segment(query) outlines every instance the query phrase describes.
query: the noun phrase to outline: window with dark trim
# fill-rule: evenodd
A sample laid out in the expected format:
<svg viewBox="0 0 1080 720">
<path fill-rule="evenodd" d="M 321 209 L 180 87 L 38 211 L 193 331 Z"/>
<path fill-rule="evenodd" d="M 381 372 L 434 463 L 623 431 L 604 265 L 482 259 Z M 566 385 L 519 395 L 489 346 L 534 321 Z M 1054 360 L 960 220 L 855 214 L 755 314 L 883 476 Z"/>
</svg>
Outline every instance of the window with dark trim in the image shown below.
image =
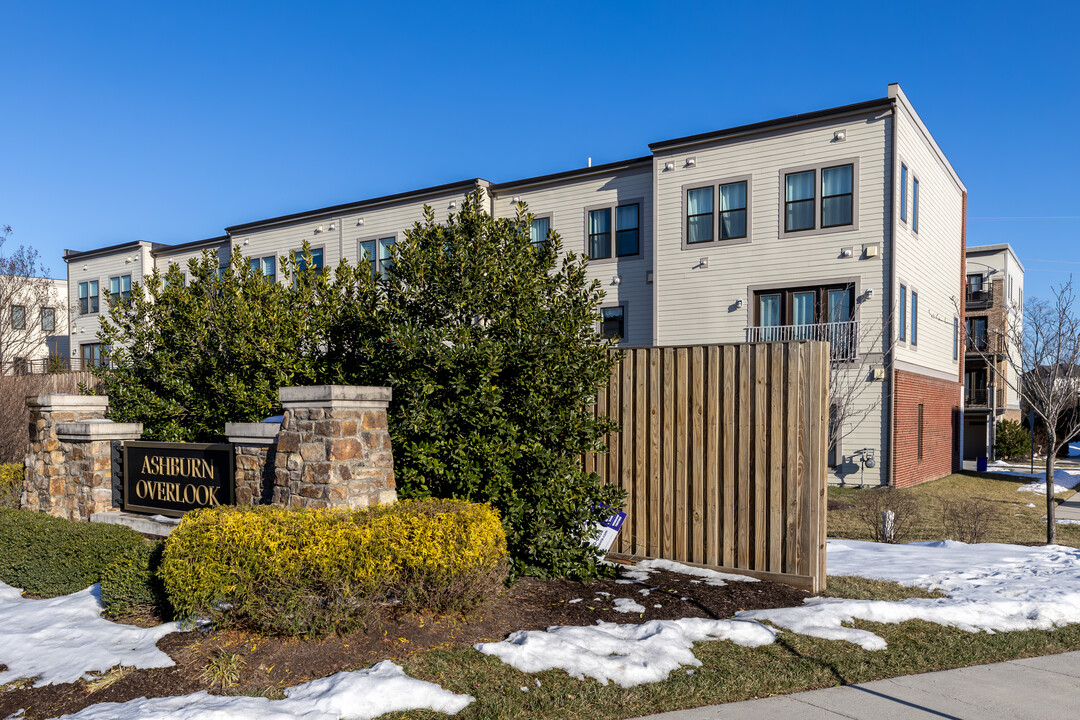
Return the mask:
<svg viewBox="0 0 1080 720">
<path fill-rule="evenodd" d="M 959 338 L 959 322 L 958 318 L 954 317 L 954 325 L 953 348 L 953 361 L 958 360 Z"/>
<path fill-rule="evenodd" d="M 550 230 L 550 217 L 536 217 L 530 222 L 529 229 L 530 242 L 534 247 L 538 247 L 545 243 Z"/>
<path fill-rule="evenodd" d="M 624 205 L 596 209 L 588 211 L 588 241 L 587 245 L 589 258 L 593 260 L 638 255 L 640 251 L 640 203 L 629 203 Z"/>
<path fill-rule="evenodd" d="M 907 287 L 901 283 L 900 287 L 899 308 L 899 340 L 906 341 L 907 306 Z"/>
<path fill-rule="evenodd" d="M 829 436 L 829 447 L 827 463 L 829 467 L 836 467 L 842 464 L 842 450 L 841 445 L 839 407 L 837 403 L 831 403 L 829 410 L 829 424 L 828 428 Z"/>
<path fill-rule="evenodd" d="M 96 280 L 79 283 L 78 289 L 79 293 L 79 301 L 80 315 L 95 313 L 99 312 L 99 282 Z"/>
<path fill-rule="evenodd" d="M 905 164 L 901 163 L 900 184 L 901 184 L 900 193 L 900 221 L 907 223 L 907 168 Z"/>
<path fill-rule="evenodd" d="M 713 210 L 714 190 L 712 186 L 687 190 L 687 244 L 696 244 L 712 242 L 714 238 L 714 214 Z"/>
<path fill-rule="evenodd" d="M 619 341 L 625 336 L 625 315 L 623 306 L 608 307 L 601 308 L 601 334 L 603 338 Z"/>
<path fill-rule="evenodd" d="M 41 309 L 41 329 L 46 332 L 51 332 L 55 331 L 55 308 L 47 307 Z"/>
<path fill-rule="evenodd" d="M 261 274 L 271 282 L 276 282 L 276 256 L 269 256 L 261 258 L 249 258 L 249 264 L 253 271 Z"/>
<path fill-rule="evenodd" d="M 81 359 L 84 367 L 104 365 L 105 359 L 105 346 L 100 343 L 81 344 L 80 349 Z"/>
<path fill-rule="evenodd" d="M 360 261 L 369 263 L 372 277 L 385 277 L 393 265 L 392 256 L 393 247 L 396 241 L 396 236 L 369 240 L 360 242 Z"/>
<path fill-rule="evenodd" d="M 853 165 L 844 165 L 822 168 L 821 227 L 827 228 L 851 225 L 853 221 Z"/>
<path fill-rule="evenodd" d="M 11 305 L 11 325 L 12 329 L 23 330 L 26 328 L 26 307 L 22 305 Z"/>
<path fill-rule="evenodd" d="M 735 180 L 686 190 L 685 245 L 692 245 L 748 238 L 748 226 L 749 184 L 747 180 Z"/>
<path fill-rule="evenodd" d="M 131 296 L 131 274 L 126 275 L 110 277 L 109 282 L 109 298 L 110 302 L 118 300 L 128 300 Z"/>
<path fill-rule="evenodd" d="M 913 204 L 912 211 L 912 231 L 918 234 L 919 230 L 919 181 L 917 177 L 913 178 L 912 200 Z"/>
<path fill-rule="evenodd" d="M 917 459 L 921 461 L 923 458 L 923 446 L 924 424 L 924 404 L 918 404 L 917 415 Z"/>
<path fill-rule="evenodd" d="M 785 232 L 790 232 L 815 229 L 815 215 L 814 210 L 815 202 L 816 170 L 785 174 Z"/>
<path fill-rule="evenodd" d="M 719 189 L 720 208 L 719 221 L 719 235 L 721 240 L 743 238 L 747 237 L 747 181 L 739 181 L 734 183 L 720 184 Z"/>
<path fill-rule="evenodd" d="M 911 295 L 911 346 L 917 346 L 918 316 L 918 293 L 914 290 L 912 290 Z"/>
<path fill-rule="evenodd" d="M 312 269 L 317 271 L 323 269 L 323 248 L 309 248 L 312 261 Z M 298 250 L 293 252 L 293 257 L 296 264 L 296 268 L 298 272 L 302 272 L 307 269 L 306 259 L 303 250 Z"/>
</svg>

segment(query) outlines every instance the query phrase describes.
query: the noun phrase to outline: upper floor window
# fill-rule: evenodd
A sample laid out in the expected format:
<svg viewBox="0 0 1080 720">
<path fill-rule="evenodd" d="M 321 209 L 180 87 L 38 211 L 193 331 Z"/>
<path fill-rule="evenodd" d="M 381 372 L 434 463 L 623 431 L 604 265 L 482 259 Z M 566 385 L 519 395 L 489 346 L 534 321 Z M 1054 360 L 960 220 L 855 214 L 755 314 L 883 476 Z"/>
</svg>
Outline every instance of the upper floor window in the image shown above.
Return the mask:
<svg viewBox="0 0 1080 720">
<path fill-rule="evenodd" d="M 99 282 L 96 280 L 79 283 L 79 307 L 81 315 L 99 312 Z"/>
<path fill-rule="evenodd" d="M 131 274 L 121 276 L 111 277 L 109 281 L 110 285 L 109 291 L 110 301 L 114 301 L 118 299 L 123 300 L 128 300 L 131 296 Z"/>
<path fill-rule="evenodd" d="M 913 178 L 912 199 L 912 232 L 919 233 L 919 181 L 917 177 Z"/>
<path fill-rule="evenodd" d="M 900 218 L 902 222 L 907 222 L 907 173 L 908 173 L 906 165 L 902 163 L 901 165 L 900 182 Z"/>
<path fill-rule="evenodd" d="M 916 347 L 918 338 L 918 293 L 913 289 L 911 292 L 911 345 Z"/>
<path fill-rule="evenodd" d="M 906 340 L 907 308 L 907 286 L 901 283 L 899 298 L 899 340 L 903 341 Z"/>
<path fill-rule="evenodd" d="M 623 306 L 601 308 L 601 336 L 607 339 L 620 340 L 625 336 L 625 316 Z"/>
<path fill-rule="evenodd" d="M 11 326 L 13 329 L 22 330 L 26 328 L 26 307 L 22 305 L 11 305 Z"/>
<path fill-rule="evenodd" d="M 396 237 L 388 237 L 376 240 L 362 241 L 360 245 L 361 262 L 367 262 L 370 266 L 372 278 L 381 275 L 385 277 L 392 266 L 392 251 Z"/>
<path fill-rule="evenodd" d="M 608 207 L 588 211 L 587 229 L 588 241 L 588 255 L 591 260 L 606 259 L 640 254 L 640 203 L 631 203 L 612 208 Z"/>
<path fill-rule="evenodd" d="M 748 237 L 748 179 L 740 179 L 732 182 L 725 182 L 705 187 L 687 189 L 686 194 L 685 245 L 695 245 L 717 241 L 733 240 Z"/>
<path fill-rule="evenodd" d="M 789 171 L 783 171 L 782 234 L 826 231 L 841 228 L 855 229 L 857 225 L 857 192 L 858 160 L 852 160 L 841 164 L 796 168 Z"/>
<path fill-rule="evenodd" d="M 55 329 L 55 308 L 47 307 L 41 309 L 41 329 L 46 332 L 53 332 Z"/>
<path fill-rule="evenodd" d="M 953 351 L 953 361 L 958 360 L 959 331 L 959 322 L 958 318 L 954 317 Z"/>
<path fill-rule="evenodd" d="M 530 242 L 534 247 L 538 247 L 546 242 L 547 237 L 550 231 L 550 217 L 536 217 L 530 222 L 529 231 Z"/>
<path fill-rule="evenodd" d="M 316 271 L 323 270 L 323 248 L 309 248 L 311 259 L 311 268 Z M 296 266 L 298 272 L 304 272 L 307 268 L 307 262 L 303 250 L 294 251 L 293 256 Z"/>
<path fill-rule="evenodd" d="M 271 282 L 276 282 L 276 256 L 268 256 L 261 258 L 249 258 L 249 264 L 252 270 L 256 273 L 260 273 Z"/>
</svg>

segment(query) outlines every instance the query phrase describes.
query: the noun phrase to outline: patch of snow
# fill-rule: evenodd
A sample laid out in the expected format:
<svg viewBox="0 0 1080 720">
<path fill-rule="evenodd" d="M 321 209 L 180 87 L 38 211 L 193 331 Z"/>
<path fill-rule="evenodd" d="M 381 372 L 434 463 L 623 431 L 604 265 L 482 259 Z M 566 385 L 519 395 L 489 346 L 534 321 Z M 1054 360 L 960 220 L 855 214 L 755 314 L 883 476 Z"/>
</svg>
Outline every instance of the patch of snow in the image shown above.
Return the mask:
<svg viewBox="0 0 1080 720">
<path fill-rule="evenodd" d="M 660 604 L 654 604 L 653 607 L 656 608 L 662 608 L 662 605 Z"/>
<path fill-rule="evenodd" d="M 994 465 L 988 467 L 988 471 L 1014 477 L 1035 479 L 1037 481 L 1018 487 L 1018 491 L 1029 492 L 1046 493 L 1045 472 L 1027 473 L 1001 469 L 1014 467 L 1006 464 L 999 460 Z M 1080 482 L 1080 471 L 1071 471 L 1060 468 L 1056 468 L 1054 472 L 1054 493 L 1066 492 L 1075 488 Z"/>
<path fill-rule="evenodd" d="M 598 596 L 609 597 L 611 596 L 611 593 L 606 592 L 602 591 L 596 591 L 596 595 Z"/>
<path fill-rule="evenodd" d="M 568 604 L 573 604 L 578 603 L 582 601 L 582 598 L 576 598 L 568 601 Z"/>
<path fill-rule="evenodd" d="M 909 599 L 895 602 L 816 598 L 807 599 L 802 607 L 738 612 L 736 617 L 773 623 L 797 633 L 852 642 L 868 650 L 885 649 L 885 641 L 873 633 L 844 626 L 855 619 L 886 623 L 917 619 L 971 631 L 1047 630 L 1080 621 L 1080 549 L 1058 546 L 1029 547 L 999 544 L 974 544 L 946 541 L 894 545 L 844 540 L 828 540 L 827 561 L 830 575 L 851 575 L 946 592 L 947 598 Z"/>
<path fill-rule="evenodd" d="M 1027 507 L 1030 508 L 1034 508 L 1037 506 L 1033 503 L 1029 503 L 1025 506 Z"/>
<path fill-rule="evenodd" d="M 1055 524 L 1066 525 L 1080 525 L 1080 520 L 1072 519 L 1055 519 Z"/>
<path fill-rule="evenodd" d="M 651 592 L 651 589 L 647 588 L 645 589 L 640 589 L 638 592 L 643 596 L 649 596 Z"/>
<path fill-rule="evenodd" d="M 74 682 L 95 672 L 104 672 L 117 665 L 147 669 L 173 666 L 173 660 L 155 645 L 165 635 L 182 630 L 181 623 L 173 622 L 146 629 L 112 622 L 100 617 L 103 608 L 98 584 L 66 596 L 40 600 L 23 598 L 20 590 L 0 582 L 0 665 L 7 665 L 0 673 L 0 686 L 21 678 L 34 678 L 36 686 Z"/>
<path fill-rule="evenodd" d="M 645 607 L 639 604 L 633 600 L 628 598 L 618 598 L 614 600 L 614 611 L 622 613 L 641 613 L 645 612 Z"/>
<path fill-rule="evenodd" d="M 700 662 L 692 653 L 693 642 L 708 640 L 727 640 L 749 647 L 771 644 L 775 638 L 775 632 L 759 623 L 745 620 L 715 620 L 699 618 L 652 621 L 641 624 L 618 624 L 601 622 L 594 626 L 574 626 L 552 627 L 545 631 L 517 631 L 501 642 L 479 644 L 474 647 L 482 653 L 494 656 L 523 672 L 534 673 L 557 668 L 580 680 L 590 676 L 603 684 L 611 682 L 625 688 L 663 680 L 672 671 L 684 665 L 699 666 Z"/>
<path fill-rule="evenodd" d="M 367 720 L 389 712 L 428 709 L 454 715 L 474 700 L 471 696 L 452 693 L 435 684 L 408 677 L 401 667 L 390 661 L 383 661 L 366 670 L 340 673 L 286 689 L 284 700 L 242 696 L 217 696 L 202 692 L 184 696 L 148 699 L 142 698 L 122 703 L 103 703 L 90 706 L 75 714 L 63 716 L 67 720 L 214 720 L 227 718 L 231 720 L 337 720 L 341 718 Z"/>
<path fill-rule="evenodd" d="M 163 515 L 153 515 L 150 519 L 156 522 L 168 524 L 179 525 L 181 518 L 172 517 L 168 517 Z"/>
<path fill-rule="evenodd" d="M 640 580 L 646 580 L 650 572 L 657 570 L 664 570 L 692 576 L 702 578 L 707 585 L 722 586 L 729 582 L 759 582 L 756 578 L 690 566 L 664 559 L 647 559 L 636 564 L 631 571 L 623 572 L 624 576 Z"/>
<path fill-rule="evenodd" d="M 639 582 L 633 579 L 616 579 L 614 584 L 636 584 Z"/>
</svg>

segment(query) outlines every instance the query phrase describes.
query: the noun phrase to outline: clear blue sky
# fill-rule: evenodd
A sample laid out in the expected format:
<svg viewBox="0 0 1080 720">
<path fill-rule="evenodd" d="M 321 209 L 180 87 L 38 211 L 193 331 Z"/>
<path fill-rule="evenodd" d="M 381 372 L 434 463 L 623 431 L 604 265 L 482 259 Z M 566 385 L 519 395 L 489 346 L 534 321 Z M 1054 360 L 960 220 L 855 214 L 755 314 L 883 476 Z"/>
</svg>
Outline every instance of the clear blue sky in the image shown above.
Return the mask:
<svg viewBox="0 0 1080 720">
<path fill-rule="evenodd" d="M 900 83 L 969 188 L 969 245 L 1011 242 L 1027 267 L 1027 297 L 1038 296 L 1080 269 L 1080 146 L 1075 125 L 1080 113 L 1079 11 L 1075 3 L 842 2 L 758 3 L 330 3 L 221 2 L 45 3 L 0 0 L 0 223 L 14 226 L 13 241 L 37 247 L 55 276 L 64 276 L 63 248 L 85 249 L 137 239 L 175 243 L 217 236 L 229 225 L 478 176 L 496 182 L 547 173 L 648 154 L 649 142 L 881 97 L 890 81 Z"/>
</svg>

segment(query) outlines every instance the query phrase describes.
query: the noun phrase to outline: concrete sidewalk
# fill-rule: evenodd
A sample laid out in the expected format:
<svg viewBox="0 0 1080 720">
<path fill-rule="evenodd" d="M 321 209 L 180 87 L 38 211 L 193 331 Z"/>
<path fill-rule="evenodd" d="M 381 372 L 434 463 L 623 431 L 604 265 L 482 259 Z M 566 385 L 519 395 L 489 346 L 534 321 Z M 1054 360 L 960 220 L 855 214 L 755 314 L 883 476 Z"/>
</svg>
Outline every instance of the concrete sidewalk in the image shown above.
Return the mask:
<svg viewBox="0 0 1080 720">
<path fill-rule="evenodd" d="M 1061 654 L 894 678 L 866 683 L 649 716 L 647 720 L 838 720 L 888 720 L 899 719 L 992 720 L 1005 719 L 1042 720 L 1076 718 L 1080 704 L 1080 651 Z"/>
</svg>

